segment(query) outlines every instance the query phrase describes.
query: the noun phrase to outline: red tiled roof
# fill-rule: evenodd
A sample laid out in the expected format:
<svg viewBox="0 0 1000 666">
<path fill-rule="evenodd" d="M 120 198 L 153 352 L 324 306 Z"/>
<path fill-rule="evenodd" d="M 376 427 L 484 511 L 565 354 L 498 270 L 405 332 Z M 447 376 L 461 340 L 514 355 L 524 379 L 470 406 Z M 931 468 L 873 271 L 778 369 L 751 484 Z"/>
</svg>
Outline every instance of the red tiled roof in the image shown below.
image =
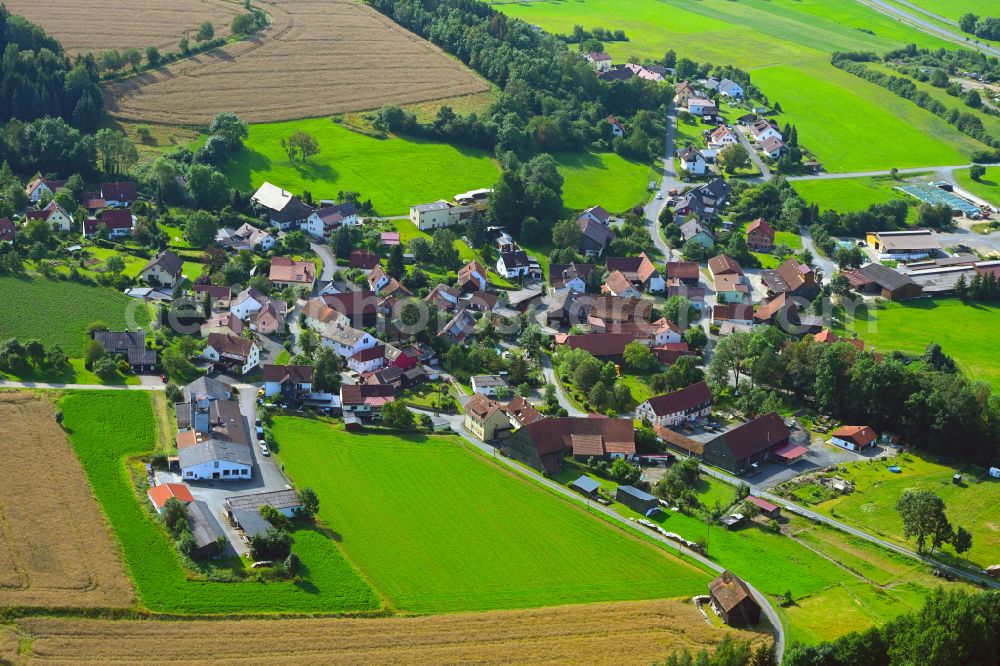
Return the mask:
<svg viewBox="0 0 1000 666">
<path fill-rule="evenodd" d="M 778 506 L 766 501 L 766 500 L 750 495 L 747 499 L 758 507 L 765 512 L 770 513 L 774 511 L 779 508 Z"/>
<path fill-rule="evenodd" d="M 708 262 L 708 266 L 713 276 L 723 274 L 735 274 L 742 275 L 743 271 L 739 263 L 735 259 L 723 254 L 711 258 Z"/>
<path fill-rule="evenodd" d="M 187 484 L 177 483 L 166 483 L 150 488 L 147 492 L 148 496 L 157 509 L 162 508 L 168 499 L 175 498 L 184 503 L 192 503 L 194 499 Z"/>
<path fill-rule="evenodd" d="M 627 419 L 594 418 L 580 417 L 562 417 L 560 418 L 545 418 L 525 425 L 523 429 L 529 434 L 539 456 L 544 456 L 559 452 L 567 448 L 573 448 L 576 455 L 573 437 L 577 436 L 580 447 L 592 446 L 593 440 L 586 436 L 596 436 L 601 438 L 603 450 L 600 455 L 616 453 L 629 454 L 635 453 L 634 430 L 633 420 Z M 581 455 L 599 455 L 585 453 Z"/>
<path fill-rule="evenodd" d="M 315 265 L 310 261 L 303 261 L 295 260 L 289 257 L 272 257 L 271 262 L 269 276 L 269 280 L 275 282 L 282 282 L 308 284 L 315 280 Z"/>
<path fill-rule="evenodd" d="M 749 224 L 746 231 L 747 235 L 756 232 L 769 236 L 773 239 L 775 233 L 773 228 L 762 218 L 758 218 Z"/>
<path fill-rule="evenodd" d="M 354 354 L 351 359 L 361 363 L 368 362 L 385 356 L 385 347 L 381 344 L 376 344 L 375 346 L 367 349 L 361 350 Z"/>
<path fill-rule="evenodd" d="M 871 427 L 866 426 L 843 426 L 831 432 L 830 435 L 841 439 L 850 440 L 859 445 L 865 445 L 876 439 L 877 435 Z"/>
<path fill-rule="evenodd" d="M 597 357 L 620 356 L 624 353 L 625 346 L 637 340 L 632 333 L 604 333 L 602 334 L 574 335 L 567 335 L 563 343 L 573 349 L 583 349 Z"/>
<path fill-rule="evenodd" d="M 341 394 L 342 404 L 354 405 L 367 404 L 374 406 L 380 406 L 394 400 L 395 390 L 391 384 L 366 384 L 346 385 L 341 385 Z"/>
<path fill-rule="evenodd" d="M 362 250 L 355 250 L 350 253 L 349 266 L 352 268 L 371 269 L 380 264 L 381 259 L 378 255 Z"/>
</svg>

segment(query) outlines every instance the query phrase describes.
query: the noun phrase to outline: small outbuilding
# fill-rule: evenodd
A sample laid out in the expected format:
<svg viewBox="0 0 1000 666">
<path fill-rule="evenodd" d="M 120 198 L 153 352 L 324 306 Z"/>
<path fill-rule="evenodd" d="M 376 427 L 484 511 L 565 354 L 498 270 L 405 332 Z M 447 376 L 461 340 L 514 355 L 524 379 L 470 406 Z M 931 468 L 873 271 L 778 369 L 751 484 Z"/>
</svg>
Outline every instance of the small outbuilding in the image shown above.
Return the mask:
<svg viewBox="0 0 1000 666">
<path fill-rule="evenodd" d="M 219 544 L 226 538 L 221 526 L 204 501 L 194 501 L 188 505 L 188 520 L 195 543 L 195 548 L 191 555 L 192 559 L 207 559 L 220 553 Z"/>
<path fill-rule="evenodd" d="M 592 499 L 597 498 L 600 485 L 598 482 L 586 476 L 581 476 L 569 485 L 571 488 L 579 493 Z"/>
<path fill-rule="evenodd" d="M 774 519 L 780 517 L 780 507 L 761 498 L 751 495 L 746 498 L 759 508 L 762 515 Z"/>
<path fill-rule="evenodd" d="M 725 623 L 731 626 L 747 626 L 758 625 L 760 618 L 760 607 L 753 597 L 747 584 L 728 570 L 709 584 L 710 596 L 712 605 Z"/>
<path fill-rule="evenodd" d="M 852 451 L 859 452 L 876 445 L 877 440 L 877 435 L 873 429 L 866 425 L 845 425 L 831 432 L 831 443 L 839 447 Z"/>
<path fill-rule="evenodd" d="M 660 507 L 658 499 L 654 496 L 632 486 L 625 485 L 617 487 L 616 496 L 616 500 L 643 515 L 648 515 Z"/>
</svg>

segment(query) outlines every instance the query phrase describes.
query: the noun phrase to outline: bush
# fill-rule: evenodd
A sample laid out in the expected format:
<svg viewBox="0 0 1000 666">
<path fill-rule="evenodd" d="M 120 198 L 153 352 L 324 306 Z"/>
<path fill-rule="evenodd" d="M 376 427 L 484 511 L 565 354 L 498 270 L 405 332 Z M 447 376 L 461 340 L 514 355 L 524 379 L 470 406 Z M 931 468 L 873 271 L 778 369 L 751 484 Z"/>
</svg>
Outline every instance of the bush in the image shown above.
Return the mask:
<svg viewBox="0 0 1000 666">
<path fill-rule="evenodd" d="M 265 505 L 259 508 L 260 515 L 275 527 L 286 531 L 291 528 L 291 523 L 290 519 L 279 511 L 274 507 L 269 505 Z"/>
<path fill-rule="evenodd" d="M 270 527 L 263 533 L 254 535 L 250 540 L 251 553 L 255 560 L 284 560 L 291 553 L 292 536 L 286 531 L 276 527 Z"/>
<path fill-rule="evenodd" d="M 168 465 L 167 455 L 160 453 L 152 455 L 150 465 L 155 469 L 166 470 Z"/>
<path fill-rule="evenodd" d="M 301 561 L 298 555 L 293 552 L 288 555 L 284 562 L 285 568 L 288 574 L 293 576 L 298 575 L 301 570 Z"/>
</svg>

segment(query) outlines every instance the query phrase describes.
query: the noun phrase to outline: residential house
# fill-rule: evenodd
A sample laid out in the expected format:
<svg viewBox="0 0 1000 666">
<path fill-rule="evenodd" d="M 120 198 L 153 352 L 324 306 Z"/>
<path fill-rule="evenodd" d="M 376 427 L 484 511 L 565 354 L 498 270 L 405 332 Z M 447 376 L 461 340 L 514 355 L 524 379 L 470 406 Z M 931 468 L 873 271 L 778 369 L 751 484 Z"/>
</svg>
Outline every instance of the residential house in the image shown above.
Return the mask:
<svg viewBox="0 0 1000 666">
<path fill-rule="evenodd" d="M 378 339 L 366 332 L 349 326 L 330 323 L 324 330 L 321 339 L 322 344 L 332 348 L 340 356 L 345 359 L 351 358 L 360 351 L 373 348 L 380 343 Z"/>
<path fill-rule="evenodd" d="M 473 311 L 486 312 L 497 311 L 500 300 L 498 295 L 484 291 L 479 291 L 468 294 L 460 299 L 460 306 Z"/>
<path fill-rule="evenodd" d="M 41 178 L 36 178 L 29 182 L 25 189 L 25 193 L 28 199 L 33 205 L 37 205 L 42 198 L 52 198 L 54 194 L 64 187 L 68 181 L 64 180 L 53 180 Z"/>
<path fill-rule="evenodd" d="M 265 306 L 269 299 L 266 295 L 251 287 L 248 287 L 238 294 L 230 303 L 230 311 L 242 320 L 246 320 L 254 313 L 260 310 Z"/>
<path fill-rule="evenodd" d="M 455 315 L 442 329 L 438 335 L 454 343 L 460 343 L 464 341 L 475 333 L 476 320 L 471 311 L 464 309 L 460 309 Z"/>
<path fill-rule="evenodd" d="M 744 97 L 744 92 L 741 85 L 727 78 L 723 78 L 717 85 L 715 88 L 719 94 L 725 97 L 736 100 L 740 100 Z"/>
<path fill-rule="evenodd" d="M 84 236 L 92 236 L 97 234 L 103 226 L 111 238 L 119 238 L 131 235 L 136 222 L 136 218 L 130 209 L 124 209 L 107 209 L 100 212 L 96 218 L 89 218 L 83 221 Z"/>
<path fill-rule="evenodd" d="M 355 204 L 349 202 L 341 204 L 322 205 L 311 213 L 301 227 L 303 231 L 317 238 L 328 238 L 331 233 L 343 226 L 355 226 L 359 223 Z"/>
<path fill-rule="evenodd" d="M 189 504 L 195 501 L 188 485 L 183 483 L 163 483 L 150 487 L 147 491 L 147 496 L 158 514 L 161 514 L 168 499 L 175 499 L 184 504 Z"/>
<path fill-rule="evenodd" d="M 512 424 L 516 429 L 545 418 L 541 413 L 522 396 L 515 396 L 506 406 L 506 410 Z"/>
<path fill-rule="evenodd" d="M 616 490 L 615 499 L 619 502 L 641 515 L 648 516 L 661 510 L 659 500 L 654 496 L 631 485 L 619 485 Z"/>
<path fill-rule="evenodd" d="M 743 276 L 743 272 L 739 262 L 725 254 L 721 254 L 711 258 L 708 262 L 708 266 L 709 272 L 713 279 L 726 275 Z"/>
<path fill-rule="evenodd" d="M 100 196 L 104 201 L 106 206 L 114 208 L 124 208 L 129 207 L 139 198 L 137 190 L 134 183 L 128 182 L 110 182 L 100 184 Z"/>
<path fill-rule="evenodd" d="M 609 323 L 648 321 L 651 313 L 653 301 L 649 299 L 642 299 L 614 296 L 610 294 L 581 294 L 567 290 L 553 296 L 547 309 L 547 320 L 550 325 L 561 326 L 571 326 L 592 323 L 593 318 Z"/>
<path fill-rule="evenodd" d="M 750 291 L 749 286 L 745 283 L 742 275 L 724 274 L 715 277 L 713 287 L 716 294 L 716 301 L 721 304 L 732 303 L 747 303 L 750 299 Z"/>
<path fill-rule="evenodd" d="M 381 261 L 381 257 L 377 254 L 369 252 L 365 250 L 353 250 L 350 255 L 349 262 L 349 267 L 364 270 L 371 270 L 380 265 Z"/>
<path fill-rule="evenodd" d="M 758 624 L 760 620 L 760 607 L 753 597 L 752 593 L 747 584 L 729 571 L 725 571 L 709 584 L 710 598 L 713 607 L 725 623 L 731 626 L 753 626 Z"/>
<path fill-rule="evenodd" d="M 628 280 L 621 271 L 616 270 L 607 274 L 602 288 L 602 292 L 611 294 L 616 296 L 625 297 L 639 298 L 642 292 L 634 286 L 632 282 Z"/>
<path fill-rule="evenodd" d="M 53 230 L 59 232 L 68 232 L 72 229 L 73 219 L 69 213 L 54 201 L 50 201 L 42 210 L 28 210 L 25 215 L 26 220 L 45 220 Z"/>
<path fill-rule="evenodd" d="M 347 364 L 350 369 L 360 374 L 370 373 L 383 367 L 385 363 L 385 345 L 380 343 L 372 347 L 359 350 L 347 359 Z"/>
<path fill-rule="evenodd" d="M 280 394 L 283 402 L 287 403 L 300 401 L 309 395 L 312 391 L 313 367 L 308 365 L 282 365 L 264 364 L 262 368 L 263 372 L 264 392 L 265 397 L 273 397 Z"/>
<path fill-rule="evenodd" d="M 171 251 L 165 250 L 148 261 L 140 271 L 139 276 L 143 281 L 152 286 L 174 288 L 182 278 L 183 260 Z"/>
<path fill-rule="evenodd" d="M 674 208 L 675 220 L 680 224 L 688 217 L 693 215 L 703 222 L 710 222 L 726 204 L 732 189 L 724 178 L 716 178 L 709 182 L 693 188 L 680 198 Z"/>
<path fill-rule="evenodd" d="M 309 300 L 301 312 L 305 316 L 307 325 L 319 332 L 324 332 L 329 324 L 337 324 L 362 328 L 375 325 L 377 320 L 377 313 L 378 297 L 372 292 L 352 291 L 335 294 L 328 294 Z"/>
<path fill-rule="evenodd" d="M 563 457 L 569 454 L 579 458 L 617 458 L 635 455 L 634 423 L 629 419 L 620 419 L 585 417 L 560 417 L 556 418 L 545 418 L 529 423 L 518 429 L 509 437 L 501 441 L 500 448 L 507 455 L 545 474 L 555 474 L 560 470 Z"/>
<path fill-rule="evenodd" d="M 577 293 L 582 293 L 586 292 L 588 279 L 595 269 L 594 264 L 583 264 L 571 263 L 569 264 L 550 264 L 549 271 L 549 282 L 551 289 L 555 292 L 563 291 L 568 289 Z"/>
<path fill-rule="evenodd" d="M 249 318 L 249 323 L 250 329 L 262 335 L 271 335 L 284 331 L 285 322 L 287 315 L 287 303 L 282 300 L 274 300 L 268 299 L 267 303 L 260 309 L 252 313 Z"/>
<path fill-rule="evenodd" d="M 81 193 L 79 200 L 81 205 L 86 209 L 89 214 L 94 214 L 98 211 L 104 209 L 107 205 L 106 201 L 101 196 L 100 191 Z"/>
<path fill-rule="evenodd" d="M 788 149 L 782 140 L 772 136 L 770 136 L 758 143 L 758 145 L 762 153 L 768 157 L 776 160 L 780 158 Z"/>
<path fill-rule="evenodd" d="M 700 280 L 700 268 L 698 262 L 678 261 L 669 261 L 666 265 L 666 274 L 668 281 L 676 281 L 688 286 L 697 287 Z"/>
<path fill-rule="evenodd" d="M 423 231 L 428 231 L 434 229 L 453 226 L 465 221 L 475 213 L 485 208 L 485 200 L 478 200 L 474 203 L 457 204 L 444 200 L 410 207 L 410 219 L 417 228 Z M 490 190 L 481 190 L 488 193 Z"/>
<path fill-rule="evenodd" d="M 762 119 L 753 123 L 750 127 L 750 132 L 755 141 L 760 143 L 769 138 L 781 140 L 783 139 L 782 135 L 770 121 Z"/>
<path fill-rule="evenodd" d="M 665 282 L 655 264 L 644 251 L 636 257 L 607 257 L 606 265 L 608 271 L 617 271 L 623 274 L 625 278 L 642 291 L 653 293 L 662 293 L 665 289 Z"/>
<path fill-rule="evenodd" d="M 734 132 L 724 125 L 720 125 L 717 129 L 712 132 L 708 141 L 709 145 L 720 149 L 730 145 L 734 145 L 739 143 L 739 139 Z"/>
<path fill-rule="evenodd" d="M 705 118 L 714 118 L 718 113 L 718 108 L 715 101 L 702 98 L 692 97 L 687 100 L 687 111 L 692 115 Z"/>
<path fill-rule="evenodd" d="M 202 354 L 206 359 L 229 366 L 235 371 L 242 375 L 246 375 L 260 364 L 260 350 L 256 343 L 246 338 L 222 333 L 210 333 L 207 339 L 207 344 Z"/>
<path fill-rule="evenodd" d="M 107 354 L 113 356 L 124 355 L 132 371 L 136 373 L 154 373 L 157 365 L 157 352 L 147 346 L 145 333 L 140 328 L 135 331 L 116 332 L 112 331 L 93 331 L 93 338 L 101 344 Z"/>
<path fill-rule="evenodd" d="M 530 268 L 530 262 L 526 253 L 520 250 L 501 253 L 497 261 L 496 268 L 498 273 L 505 278 L 510 279 L 516 279 L 523 276 L 527 276 Z"/>
<path fill-rule="evenodd" d="M 780 294 L 812 301 L 819 295 L 821 289 L 814 271 L 808 265 L 799 263 L 796 259 L 790 258 L 785 261 L 776 269 L 766 269 L 761 272 L 762 281 L 772 295 Z"/>
<path fill-rule="evenodd" d="M 757 218 L 748 225 L 746 232 L 747 246 L 752 251 L 767 252 L 774 248 L 775 240 L 775 230 L 762 218 Z"/>
<path fill-rule="evenodd" d="M 492 397 L 497 395 L 497 392 L 501 389 L 506 389 L 508 386 L 507 381 L 501 375 L 476 375 L 471 377 L 471 386 L 474 394 L 479 394 Z"/>
<path fill-rule="evenodd" d="M 201 337 L 206 338 L 213 333 L 219 333 L 236 336 L 241 336 L 244 328 L 243 321 L 229 311 L 214 312 L 201 326 L 200 329 Z"/>
<path fill-rule="evenodd" d="M 585 210 L 578 216 L 578 220 L 585 218 L 601 224 L 605 226 L 609 226 L 612 219 L 611 215 L 607 210 L 600 206 L 594 206 Z"/>
<path fill-rule="evenodd" d="M 197 284 L 192 287 L 193 297 L 202 302 L 207 298 L 209 302 L 209 306 L 212 311 L 229 311 L 232 298 L 232 292 L 230 287 L 226 286 L 219 286 L 208 284 Z"/>
<path fill-rule="evenodd" d="M 352 414 L 359 417 L 379 417 L 382 406 L 395 401 L 395 389 L 390 385 L 362 384 L 351 385 L 343 384 L 340 389 L 341 406 L 344 415 Z"/>
<path fill-rule="evenodd" d="M 699 150 L 692 145 L 688 145 L 678 153 L 681 167 L 688 173 L 692 175 L 704 175 L 706 171 L 707 165 L 705 158 Z"/>
<path fill-rule="evenodd" d="M 245 222 L 238 230 L 226 227 L 219 230 L 216 235 L 216 243 L 225 249 L 233 251 L 267 251 L 274 247 L 276 240 L 271 234 Z"/>
<path fill-rule="evenodd" d="M 855 425 L 845 425 L 831 432 L 831 443 L 842 448 L 852 451 L 861 452 L 876 445 L 877 441 L 877 435 L 873 429 L 866 425 L 859 426 Z"/>
<path fill-rule="evenodd" d="M 609 115 L 606 120 L 610 124 L 613 137 L 623 137 L 625 134 L 624 127 L 620 121 L 612 115 Z"/>
<path fill-rule="evenodd" d="M 652 323 L 652 345 L 659 346 L 670 344 L 676 344 L 682 342 L 682 330 L 678 325 L 663 317 Z M 641 332 L 637 334 L 637 341 L 645 342 L 649 336 L 645 333 Z"/>
<path fill-rule="evenodd" d="M 674 101 L 678 107 L 686 108 L 689 100 L 693 97 L 698 97 L 699 93 L 693 87 L 690 82 L 685 81 L 676 84 Z"/>
<path fill-rule="evenodd" d="M 867 244 L 877 251 L 881 260 L 895 260 L 899 261 L 925 258 L 941 251 L 942 247 L 931 231 L 926 229 L 912 229 L 903 231 L 867 232 Z"/>
<path fill-rule="evenodd" d="M 712 323 L 716 325 L 720 326 L 727 322 L 738 326 L 750 328 L 754 323 L 754 310 L 752 304 L 730 303 L 724 304 L 717 304 L 712 307 Z"/>
<path fill-rule="evenodd" d="M 465 428 L 482 441 L 487 442 L 493 441 L 508 435 L 513 431 L 512 423 L 502 404 L 489 398 L 482 394 L 476 394 L 465 406 Z"/>
<path fill-rule="evenodd" d="M 247 480 L 252 477 L 253 459 L 249 445 L 235 442 L 209 438 L 194 442 L 194 444 L 177 449 L 182 478 L 187 481 L 196 480 Z"/>
<path fill-rule="evenodd" d="M 654 65 L 648 68 L 642 66 L 635 63 L 626 63 L 622 66 L 633 73 L 635 77 L 649 81 L 660 82 L 665 81 L 665 77 L 666 69 L 660 66 Z"/>
<path fill-rule="evenodd" d="M 771 451 L 778 449 L 788 443 L 791 433 L 779 415 L 775 412 L 771 412 L 743 424 L 716 437 L 705 444 L 703 458 L 705 462 L 733 474 L 743 474 L 753 465 L 765 461 Z"/>
<path fill-rule="evenodd" d="M 884 265 L 872 263 L 857 269 L 852 269 L 843 271 L 853 288 L 860 293 L 871 293 L 878 294 L 887 300 L 896 301 L 920 297 L 923 292 L 923 288 L 908 276 L 898 272 Z"/>
<path fill-rule="evenodd" d="M 251 202 L 261 207 L 268 216 L 270 224 L 283 231 L 298 228 L 308 219 L 313 212 L 312 208 L 302 202 L 289 192 L 270 183 L 264 182 L 251 198 Z"/>
<path fill-rule="evenodd" d="M 616 236 L 609 226 L 595 220 L 593 216 L 585 214 L 579 217 L 577 221 L 581 231 L 581 236 L 577 250 L 586 256 L 591 257 L 601 256 L 610 241 Z"/>
<path fill-rule="evenodd" d="M 461 289 L 465 292 L 485 291 L 489 285 L 487 270 L 477 261 L 473 260 L 458 271 L 458 282 Z"/>
<path fill-rule="evenodd" d="M 13 242 L 16 234 L 17 229 L 10 219 L 10 218 L 5 217 L 0 219 L 0 242 L 6 241 L 9 242 Z"/>
<path fill-rule="evenodd" d="M 679 390 L 650 398 L 638 406 L 635 413 L 636 417 L 651 425 L 668 426 L 677 426 L 685 422 L 694 421 L 709 415 L 711 411 L 713 397 L 706 383 L 701 381 Z"/>
<path fill-rule="evenodd" d="M 612 58 L 608 53 L 601 51 L 603 52 L 589 52 L 584 56 L 585 60 L 593 66 L 596 71 L 601 72 L 605 72 L 611 70 Z"/>
<path fill-rule="evenodd" d="M 636 76 L 632 69 L 622 64 L 613 65 L 606 71 L 597 71 L 597 78 L 605 82 L 609 83 L 617 81 L 626 81 L 630 80 Z"/>
<path fill-rule="evenodd" d="M 602 360 L 612 360 L 620 363 L 623 358 L 625 347 L 632 342 L 642 342 L 649 344 L 649 339 L 637 339 L 634 332 L 620 333 L 576 334 L 572 335 L 558 334 L 554 338 L 558 345 L 564 345 L 572 349 L 582 349 Z"/>
<path fill-rule="evenodd" d="M 389 366 L 372 372 L 366 375 L 364 383 L 368 384 L 385 385 L 391 385 L 397 392 L 405 387 L 404 382 L 405 372 L 396 366 Z"/>
<path fill-rule="evenodd" d="M 696 286 L 693 287 L 676 279 L 671 279 L 668 283 L 666 297 L 680 296 L 687 299 L 699 314 L 703 308 L 706 291 L 704 287 Z"/>
<path fill-rule="evenodd" d="M 713 248 L 715 244 L 715 238 L 709 229 L 704 226 L 695 218 L 686 222 L 680 226 L 680 230 L 681 236 L 684 242 L 692 241 L 701 245 L 706 248 Z"/>
<path fill-rule="evenodd" d="M 680 342 L 666 344 L 652 347 L 652 351 L 659 364 L 663 366 L 669 366 L 676 362 L 681 356 L 695 356 L 696 354 L 690 350 L 687 342 L 682 341 Z"/>
<path fill-rule="evenodd" d="M 304 260 L 296 260 L 289 257 L 273 257 L 270 262 L 269 283 L 272 287 L 280 289 L 299 287 L 303 288 L 307 291 L 312 291 L 316 276 L 316 267 L 312 261 Z"/>
<path fill-rule="evenodd" d="M 424 300 L 432 304 L 441 311 L 451 311 L 458 307 L 459 301 L 461 294 L 459 290 L 445 284 L 437 284 Z"/>
</svg>

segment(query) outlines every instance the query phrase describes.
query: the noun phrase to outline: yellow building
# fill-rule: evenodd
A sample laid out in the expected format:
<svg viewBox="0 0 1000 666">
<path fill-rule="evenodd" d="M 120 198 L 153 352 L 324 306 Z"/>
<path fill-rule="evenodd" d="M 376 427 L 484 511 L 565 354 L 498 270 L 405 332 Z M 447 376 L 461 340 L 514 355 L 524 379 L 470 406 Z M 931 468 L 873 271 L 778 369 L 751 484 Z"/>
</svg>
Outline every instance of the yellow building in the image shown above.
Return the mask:
<svg viewBox="0 0 1000 666">
<path fill-rule="evenodd" d="M 476 393 L 465 407 L 466 413 L 464 426 L 478 438 L 485 442 L 505 437 L 513 431 L 513 426 L 510 418 L 503 404 Z"/>
</svg>

